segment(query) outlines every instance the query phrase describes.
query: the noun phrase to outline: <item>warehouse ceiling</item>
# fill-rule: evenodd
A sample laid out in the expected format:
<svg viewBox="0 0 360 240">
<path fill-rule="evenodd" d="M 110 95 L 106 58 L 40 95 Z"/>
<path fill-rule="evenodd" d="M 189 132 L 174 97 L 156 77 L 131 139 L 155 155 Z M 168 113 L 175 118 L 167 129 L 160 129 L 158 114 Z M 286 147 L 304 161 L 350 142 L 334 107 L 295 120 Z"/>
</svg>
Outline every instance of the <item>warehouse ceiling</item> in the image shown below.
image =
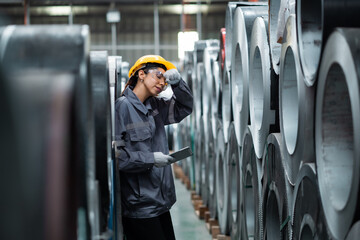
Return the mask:
<svg viewBox="0 0 360 240">
<path fill-rule="evenodd" d="M 152 4 L 156 3 L 163 4 L 180 4 L 182 3 L 187 4 L 192 3 L 213 4 L 217 4 L 221 3 L 221 4 L 229 2 L 228 0 L 0 0 L 0 4 L 22 4 L 27 1 L 32 5 L 66 5 L 70 4 L 77 5 L 101 5 L 113 3 L 124 4 Z"/>
</svg>

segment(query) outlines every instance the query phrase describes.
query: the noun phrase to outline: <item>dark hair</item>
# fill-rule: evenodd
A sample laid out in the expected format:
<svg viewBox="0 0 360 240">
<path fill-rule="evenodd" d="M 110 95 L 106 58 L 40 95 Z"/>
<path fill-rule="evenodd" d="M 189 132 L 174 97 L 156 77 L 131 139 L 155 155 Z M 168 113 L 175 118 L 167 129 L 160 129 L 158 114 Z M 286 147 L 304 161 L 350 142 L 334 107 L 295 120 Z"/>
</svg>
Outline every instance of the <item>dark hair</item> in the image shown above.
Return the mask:
<svg viewBox="0 0 360 240">
<path fill-rule="evenodd" d="M 145 66 L 137 70 L 134 75 L 130 78 L 126 84 L 122 93 L 123 94 L 125 90 L 128 86 L 130 86 L 134 88 L 136 86 L 138 79 L 138 71 L 141 70 L 143 70 L 147 75 L 147 73 L 150 69 L 163 68 L 166 72 L 167 68 L 166 69 L 165 65 L 157 63 L 146 63 Z"/>
</svg>

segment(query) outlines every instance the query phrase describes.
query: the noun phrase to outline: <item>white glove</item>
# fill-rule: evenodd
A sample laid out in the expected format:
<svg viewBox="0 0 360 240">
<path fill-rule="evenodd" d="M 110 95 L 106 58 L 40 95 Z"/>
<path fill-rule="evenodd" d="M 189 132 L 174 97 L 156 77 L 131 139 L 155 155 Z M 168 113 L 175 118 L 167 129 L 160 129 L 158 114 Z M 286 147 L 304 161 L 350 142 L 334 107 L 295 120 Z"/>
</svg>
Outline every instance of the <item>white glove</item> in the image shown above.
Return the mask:
<svg viewBox="0 0 360 240">
<path fill-rule="evenodd" d="M 173 85 L 178 85 L 178 84 L 180 81 L 182 79 L 180 74 L 177 69 L 169 69 L 171 70 L 167 70 L 164 74 L 164 76 L 168 84 Z"/>
<path fill-rule="evenodd" d="M 174 159 L 174 158 L 168 155 L 166 155 L 161 152 L 156 152 L 152 153 L 154 154 L 154 165 L 159 168 L 171 164 L 171 161 L 175 160 Z"/>
</svg>

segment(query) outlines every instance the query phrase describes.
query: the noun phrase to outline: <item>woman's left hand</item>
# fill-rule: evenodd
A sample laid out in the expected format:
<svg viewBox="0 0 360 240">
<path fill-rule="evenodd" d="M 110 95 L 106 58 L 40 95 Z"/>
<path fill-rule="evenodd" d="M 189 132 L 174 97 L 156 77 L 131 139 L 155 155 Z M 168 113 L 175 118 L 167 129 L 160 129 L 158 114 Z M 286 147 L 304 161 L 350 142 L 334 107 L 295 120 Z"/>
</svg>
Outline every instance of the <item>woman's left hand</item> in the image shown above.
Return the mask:
<svg viewBox="0 0 360 240">
<path fill-rule="evenodd" d="M 167 70 L 164 74 L 164 78 L 165 77 L 168 84 L 173 85 L 178 85 L 179 81 L 180 83 L 181 77 L 181 76 L 177 69 L 169 69 L 171 70 Z"/>
</svg>

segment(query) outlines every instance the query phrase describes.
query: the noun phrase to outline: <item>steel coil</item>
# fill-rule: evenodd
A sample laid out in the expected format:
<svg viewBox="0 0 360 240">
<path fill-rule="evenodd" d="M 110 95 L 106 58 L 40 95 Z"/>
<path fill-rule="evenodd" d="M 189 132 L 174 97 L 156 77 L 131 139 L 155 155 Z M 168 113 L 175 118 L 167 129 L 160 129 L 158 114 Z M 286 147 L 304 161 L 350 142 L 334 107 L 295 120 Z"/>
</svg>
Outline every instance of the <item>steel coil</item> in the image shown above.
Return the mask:
<svg viewBox="0 0 360 240">
<path fill-rule="evenodd" d="M 249 74 L 249 95 L 250 115 L 252 135 L 254 143 L 254 147 L 257 158 L 261 159 L 268 134 L 270 133 L 270 126 L 275 124 L 275 109 L 271 109 L 273 105 L 275 97 L 272 94 L 271 89 L 276 83 L 271 80 L 276 80 L 271 77 L 271 67 L 269 51 L 269 45 L 267 39 L 267 18 L 262 18 L 258 17 L 254 22 L 251 37 L 250 55 Z"/>
<path fill-rule="evenodd" d="M 205 133 L 205 129 L 204 118 L 200 119 L 202 120 L 200 128 L 200 151 L 199 149 L 200 155 L 200 186 L 200 194 L 203 201 L 203 204 L 206 205 L 208 204 L 208 170 L 209 160 L 207 157 L 207 147 L 208 143 L 205 139 Z"/>
<path fill-rule="evenodd" d="M 295 16 L 291 15 L 288 19 L 284 36 L 284 42 L 282 46 L 280 65 L 279 86 L 280 122 L 280 126 L 283 143 L 282 145 L 286 162 L 286 172 L 292 185 L 295 184 L 296 178 L 301 162 L 314 162 L 314 137 L 313 133 L 314 125 L 314 87 L 306 87 L 304 80 L 299 61 L 296 32 Z"/>
<path fill-rule="evenodd" d="M 303 164 L 297 178 L 295 186 L 294 195 L 294 200 L 292 208 L 292 215 L 293 237 L 294 240 L 307 239 L 329 239 L 327 232 L 325 220 L 319 198 L 315 167 L 314 163 Z"/>
<path fill-rule="evenodd" d="M 281 50 L 281 42 L 277 37 L 278 22 L 278 18 L 280 7 L 280 3 L 284 1 L 274 0 L 269 0 L 269 12 L 268 19 L 269 39 L 271 62 L 273 68 L 276 74 L 279 74 L 279 69 Z"/>
<path fill-rule="evenodd" d="M 108 56 L 108 68 L 109 72 L 108 74 L 109 78 L 110 96 L 111 113 L 112 133 L 112 140 L 115 140 L 115 101 L 119 95 L 118 90 L 118 86 L 119 86 L 118 82 L 117 65 L 117 61 L 119 57 L 120 56 Z"/>
<path fill-rule="evenodd" d="M 260 159 L 256 157 L 251 129 L 252 128 L 248 127 L 244 135 L 243 142 L 242 146 L 243 152 L 241 160 L 241 167 L 243 198 L 243 204 L 244 208 L 243 213 L 243 227 L 242 239 L 262 239 L 262 208 L 261 210 L 262 202 L 261 196 L 262 188 L 261 184 L 262 174 L 262 165 Z"/>
<path fill-rule="evenodd" d="M 324 49 L 323 58 L 320 68 L 317 89 L 315 125 L 316 159 L 318 174 L 318 181 L 321 199 L 329 229 L 332 235 L 337 239 L 344 239 L 354 220 L 357 220 L 356 213 L 360 205 L 359 193 L 360 173 L 360 115 L 359 111 L 360 101 L 360 88 L 359 73 L 360 69 L 359 58 L 360 47 L 357 40 L 360 38 L 360 33 L 359 29 L 350 29 L 338 29 L 330 36 Z"/>
<path fill-rule="evenodd" d="M 297 0 L 296 15 L 297 13 L 297 24 L 299 51 L 302 69 L 304 73 L 306 83 L 310 86 L 316 81 L 317 71 L 319 67 L 322 50 L 329 36 L 335 27 L 360 27 L 360 22 L 355 20 L 358 18 L 358 14 L 360 10 L 360 5 L 358 0 L 318 0 L 314 1 L 310 0 Z"/>
<path fill-rule="evenodd" d="M 346 240 L 357 240 L 359 238 L 360 234 L 360 221 L 357 221 L 352 227 L 347 235 Z"/>
<path fill-rule="evenodd" d="M 268 136 L 266 149 L 265 150 L 263 164 L 264 177 L 263 184 L 262 205 L 263 227 L 263 231 L 264 239 L 291 239 L 292 234 L 291 217 L 292 210 L 291 209 L 293 189 L 285 173 L 285 164 L 286 164 L 282 150 L 282 145 L 281 135 L 278 133 L 273 133 Z"/>
<path fill-rule="evenodd" d="M 251 33 L 254 20 L 260 16 L 267 16 L 267 6 L 253 6 L 251 7 L 239 7 L 235 9 L 234 17 L 232 42 L 231 49 L 232 54 L 231 77 L 231 92 L 230 94 L 232 110 L 235 126 L 237 141 L 242 144 L 243 135 L 249 121 L 249 103 L 248 99 L 249 77 L 249 53 Z M 224 105 L 229 103 L 222 103 Z"/>
<path fill-rule="evenodd" d="M 229 2 L 226 9 L 225 18 L 225 28 L 226 32 L 225 45 L 225 61 L 226 65 L 224 67 L 228 72 L 232 68 L 233 58 L 233 52 L 232 45 L 234 40 L 233 39 L 233 34 L 236 29 L 235 24 L 236 20 L 234 19 L 234 15 L 237 8 L 240 7 L 259 6 L 263 6 L 267 5 L 266 3 L 262 2 L 243 2 L 237 1 L 239 2 Z"/>
<path fill-rule="evenodd" d="M 212 216 L 210 217 L 215 219 L 217 217 L 217 213 L 216 184 L 216 141 L 213 135 L 213 132 L 211 127 L 209 130 L 209 137 L 207 146 L 208 148 L 206 157 L 208 160 L 208 191 L 208 207 L 211 215 Z"/>
<path fill-rule="evenodd" d="M 199 128 L 201 123 L 201 118 L 203 114 L 202 109 L 203 109 L 202 100 L 202 82 L 204 71 L 204 66 L 203 62 L 199 62 L 201 63 L 197 63 L 197 68 L 196 73 L 197 71 L 197 76 L 194 82 L 194 93 L 193 91 L 195 114 L 195 123 L 197 128 Z"/>
<path fill-rule="evenodd" d="M 226 34 L 226 30 L 225 28 L 221 28 L 220 31 L 220 38 L 219 36 L 220 42 L 220 48 L 218 60 L 219 64 L 219 68 L 220 76 L 222 76 L 223 75 L 225 59 L 225 50 Z"/>
<path fill-rule="evenodd" d="M 202 126 L 201 123 L 198 129 L 196 129 L 195 144 L 195 190 L 198 195 L 201 195 L 202 179 L 204 173 L 203 172 L 203 166 L 205 166 L 203 162 L 204 160 L 205 162 L 204 151 L 204 135 L 203 131 L 204 131 Z"/>
<path fill-rule="evenodd" d="M 43 70 L 49 70 L 73 72 L 75 76 L 75 106 L 74 135 L 73 139 L 75 159 L 73 166 L 75 166 L 76 176 L 75 183 L 77 187 L 76 194 L 78 198 L 77 204 L 80 222 L 84 223 L 81 227 L 88 229 L 89 217 L 91 210 L 88 205 L 91 182 L 95 180 L 95 147 L 93 115 L 91 103 L 91 88 L 90 79 L 88 75 L 89 69 L 88 63 L 89 57 L 90 38 L 88 26 L 75 25 L 71 26 L 62 25 L 54 26 L 9 26 L 2 32 L 0 48 L 1 55 L 1 59 L 4 69 L 15 72 L 19 69 L 26 70 L 30 69 Z"/>
<path fill-rule="evenodd" d="M 219 64 L 217 61 L 213 61 L 212 63 L 212 67 L 213 81 L 212 85 L 211 106 L 211 126 L 214 138 L 216 139 L 217 137 L 217 125 L 220 118 L 221 120 L 221 113 L 222 109 L 221 102 L 221 82 Z"/>
<path fill-rule="evenodd" d="M 108 173 L 108 162 L 111 161 L 111 117 L 110 94 L 108 75 L 108 65 L 107 60 L 108 56 L 106 51 L 90 51 L 90 69 L 92 89 L 92 102 L 95 120 L 95 128 L 96 168 L 96 178 L 99 184 L 100 199 L 99 203 L 100 207 L 100 220 L 101 232 L 105 232 L 107 227 L 108 216 L 110 200 L 109 186 L 108 181 L 109 178 Z"/>
<path fill-rule="evenodd" d="M 241 149 L 237 141 L 236 136 L 234 122 L 232 122 L 229 127 L 229 138 L 228 149 L 229 147 L 228 154 L 228 162 L 229 170 L 228 174 L 229 194 L 229 223 L 231 226 L 231 237 L 234 239 L 239 239 L 241 235 L 241 210 L 240 212 L 242 202 L 241 199 L 242 199 L 241 173 L 240 169 Z"/>
<path fill-rule="evenodd" d="M 62 239 L 75 239 L 77 231 L 76 221 L 77 217 L 77 207 L 74 203 L 79 195 L 75 194 L 78 189 L 76 185 L 71 183 L 71 179 L 76 179 L 77 173 L 74 167 L 76 160 L 72 154 L 73 147 L 68 143 L 72 141 L 71 125 L 74 118 L 73 106 L 75 91 L 75 75 L 71 72 L 40 69 L 17 69 L 14 65 L 11 71 L 9 68 L 5 69 L 6 73 L 2 72 L 0 79 L 0 105 L 1 109 L 0 126 L 0 157 L 2 161 L 0 172 L 0 186 L 2 193 L 0 204 L 1 214 L 0 218 L 2 238 L 18 240 L 28 238 L 61 240 Z M 9 64 L 6 57 L 1 59 L 1 66 L 5 63 Z M 1 48 L 1 54 L 5 50 Z M 10 64 L 16 65 L 16 61 Z"/>
<path fill-rule="evenodd" d="M 221 85 L 221 109 L 222 113 L 221 113 L 224 138 L 225 143 L 227 143 L 229 138 L 228 133 L 229 126 L 232 119 L 231 97 L 231 90 L 230 79 L 231 79 L 230 75 L 230 71 L 224 71 L 224 75 L 222 76 Z M 226 67 L 226 62 L 225 65 Z"/>
<path fill-rule="evenodd" d="M 208 134 L 209 128 L 212 128 L 212 116 L 213 118 L 212 102 L 213 88 L 216 92 L 216 86 L 213 86 L 214 80 L 213 69 L 212 71 L 213 63 L 216 59 L 218 57 L 219 49 L 218 47 L 208 47 L 204 49 L 203 63 L 204 65 L 204 71 L 202 75 L 203 76 L 202 87 L 202 98 L 203 120 L 205 135 L 205 142 L 208 142 Z"/>
<path fill-rule="evenodd" d="M 230 230 L 229 221 L 229 192 L 228 185 L 229 187 L 228 180 L 228 166 L 226 157 L 228 145 L 225 142 L 223 131 L 224 131 L 220 123 L 218 126 L 218 132 L 216 142 L 217 144 L 215 149 L 216 151 L 216 188 L 217 210 L 218 218 L 220 229 L 222 234 L 228 234 Z"/>
</svg>

